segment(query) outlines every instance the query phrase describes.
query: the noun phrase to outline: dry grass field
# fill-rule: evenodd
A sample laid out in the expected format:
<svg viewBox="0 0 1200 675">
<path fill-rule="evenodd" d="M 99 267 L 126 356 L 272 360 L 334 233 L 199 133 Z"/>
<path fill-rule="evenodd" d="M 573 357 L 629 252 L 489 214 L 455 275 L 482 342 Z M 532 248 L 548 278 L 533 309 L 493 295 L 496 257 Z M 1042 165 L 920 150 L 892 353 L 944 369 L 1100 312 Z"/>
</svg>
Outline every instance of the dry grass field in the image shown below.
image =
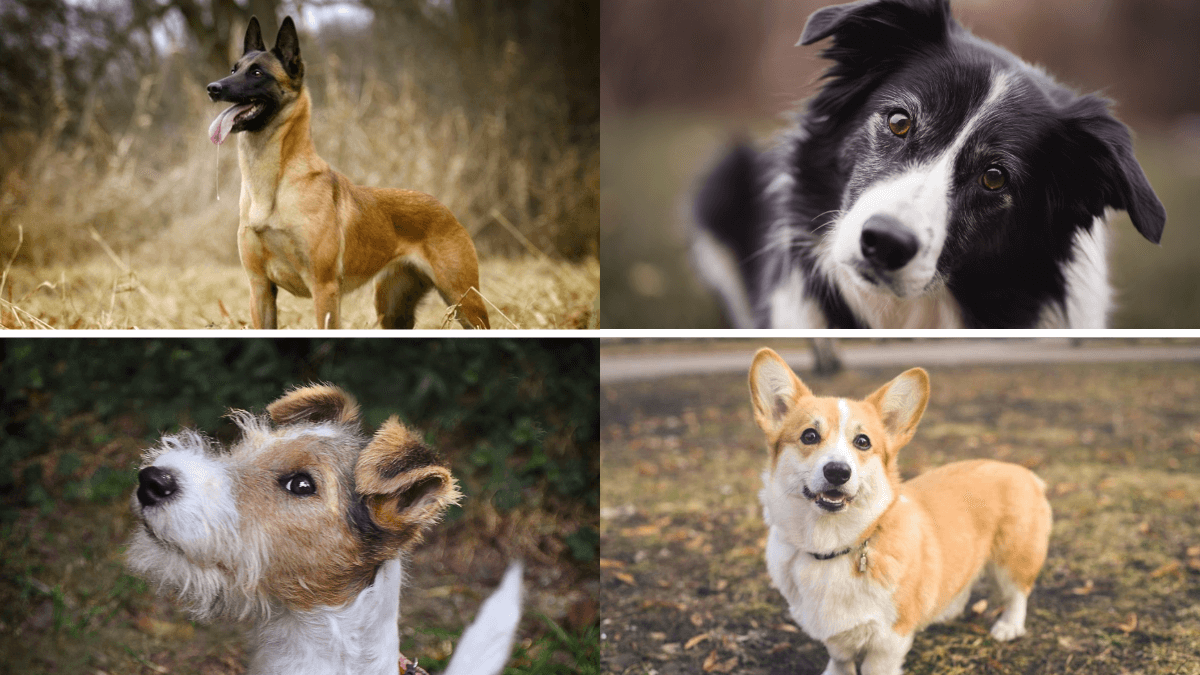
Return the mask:
<svg viewBox="0 0 1200 675">
<path fill-rule="evenodd" d="M 248 291 L 244 271 L 236 264 L 200 264 L 179 268 L 169 265 L 126 266 L 106 258 L 93 258 L 80 266 L 59 264 L 36 268 L 14 267 L 9 274 L 0 305 L 0 327 L 11 329 L 237 329 L 250 327 Z M 601 275 L 596 259 L 576 263 L 528 257 L 481 260 L 481 284 L 493 329 L 586 329 L 595 323 L 594 303 Z M 342 326 L 348 329 L 379 328 L 369 285 L 346 296 L 342 306 Z M 279 328 L 315 329 L 312 300 L 279 293 Z M 460 328 L 436 293 L 430 293 L 418 308 L 416 329 Z"/>
</svg>

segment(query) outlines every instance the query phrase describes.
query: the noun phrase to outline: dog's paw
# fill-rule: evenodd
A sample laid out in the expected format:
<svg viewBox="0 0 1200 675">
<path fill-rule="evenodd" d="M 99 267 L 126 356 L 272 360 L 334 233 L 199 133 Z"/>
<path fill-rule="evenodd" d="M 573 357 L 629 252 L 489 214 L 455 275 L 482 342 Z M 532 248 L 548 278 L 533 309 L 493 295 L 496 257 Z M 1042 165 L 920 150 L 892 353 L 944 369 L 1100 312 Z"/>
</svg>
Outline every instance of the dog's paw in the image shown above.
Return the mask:
<svg viewBox="0 0 1200 675">
<path fill-rule="evenodd" d="M 993 625 L 991 630 L 991 634 L 997 641 L 1010 641 L 1025 634 L 1025 629 L 1023 625 L 1017 625 L 1002 618 Z"/>
</svg>

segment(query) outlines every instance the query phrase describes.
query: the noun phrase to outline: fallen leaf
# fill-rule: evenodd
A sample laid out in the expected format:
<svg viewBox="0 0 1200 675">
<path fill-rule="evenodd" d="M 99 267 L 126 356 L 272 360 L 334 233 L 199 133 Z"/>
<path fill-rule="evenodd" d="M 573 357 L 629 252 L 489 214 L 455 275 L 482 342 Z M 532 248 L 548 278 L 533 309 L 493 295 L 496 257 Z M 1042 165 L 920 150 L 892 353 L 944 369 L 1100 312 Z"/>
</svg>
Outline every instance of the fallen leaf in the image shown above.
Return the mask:
<svg viewBox="0 0 1200 675">
<path fill-rule="evenodd" d="M 626 563 L 622 561 L 610 559 L 600 558 L 600 569 L 622 569 L 626 567 Z"/>
<path fill-rule="evenodd" d="M 664 632 L 650 632 L 649 635 L 652 639 L 656 640 L 661 641 L 665 640 L 667 636 Z"/>
<path fill-rule="evenodd" d="M 662 645 L 662 651 L 666 654 L 674 656 L 681 652 L 680 645 L 677 643 L 667 643 Z"/>
<path fill-rule="evenodd" d="M 734 656 L 727 661 L 714 667 L 713 672 L 724 673 L 731 673 L 735 667 L 736 668 L 738 661 L 738 657 Z"/>
<path fill-rule="evenodd" d="M 1094 588 L 1094 584 L 1092 580 L 1088 579 L 1083 586 L 1072 589 L 1072 593 L 1079 596 L 1090 595 Z"/>
<path fill-rule="evenodd" d="M 689 650 L 701 642 L 710 638 L 710 634 L 706 632 L 695 636 L 687 641 L 684 645 L 684 651 Z"/>
<path fill-rule="evenodd" d="M 696 627 L 700 627 L 704 622 L 703 617 L 698 613 L 693 613 L 689 618 L 690 622 Z"/>
<path fill-rule="evenodd" d="M 631 586 L 637 586 L 636 582 L 633 576 L 627 573 L 618 572 L 614 574 L 617 579 Z"/>
<path fill-rule="evenodd" d="M 1150 533 L 1150 524 L 1145 521 L 1140 523 L 1137 529 L 1139 533 L 1144 535 Z"/>
<path fill-rule="evenodd" d="M 1117 628 L 1123 632 L 1128 634 L 1137 629 L 1138 623 L 1138 619 L 1136 613 L 1130 613 L 1125 623 L 1117 625 Z"/>
<path fill-rule="evenodd" d="M 781 642 L 771 647 L 768 653 L 773 655 L 787 651 L 793 649 L 793 645 L 785 642 Z"/>
<path fill-rule="evenodd" d="M 718 653 L 714 648 L 710 653 L 702 664 L 702 670 L 705 672 L 711 672 L 718 666 Z"/>
<path fill-rule="evenodd" d="M 1165 564 L 1156 569 L 1150 574 L 1150 578 L 1156 578 L 1180 572 L 1182 567 L 1180 562 L 1176 560 Z"/>
<path fill-rule="evenodd" d="M 988 604 L 987 599 L 982 599 L 972 605 L 971 608 L 972 612 L 977 615 L 983 613 L 987 610 Z"/>
<path fill-rule="evenodd" d="M 791 633 L 798 633 L 799 629 L 794 625 L 785 623 L 782 623 L 774 627 L 778 630 Z"/>
<path fill-rule="evenodd" d="M 1186 554 L 1189 557 L 1200 557 L 1200 545 L 1196 546 L 1187 547 Z"/>
</svg>

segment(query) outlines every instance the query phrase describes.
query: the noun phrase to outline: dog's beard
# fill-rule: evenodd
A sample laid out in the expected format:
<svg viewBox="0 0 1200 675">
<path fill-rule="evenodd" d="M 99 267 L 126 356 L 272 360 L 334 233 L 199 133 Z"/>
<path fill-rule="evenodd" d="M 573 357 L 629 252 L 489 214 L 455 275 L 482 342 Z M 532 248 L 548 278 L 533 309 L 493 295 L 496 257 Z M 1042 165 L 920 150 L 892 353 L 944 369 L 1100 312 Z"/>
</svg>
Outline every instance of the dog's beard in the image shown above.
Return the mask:
<svg viewBox="0 0 1200 675">
<path fill-rule="evenodd" d="M 244 575 L 240 579 L 223 570 L 224 564 L 198 564 L 191 561 L 181 551 L 158 539 L 145 529 L 139 529 L 130 541 L 126 557 L 126 563 L 131 572 L 155 584 L 160 594 L 172 596 L 197 620 L 206 622 L 220 619 L 243 620 L 269 616 L 271 608 L 268 598 L 258 591 L 258 580 Z"/>
</svg>

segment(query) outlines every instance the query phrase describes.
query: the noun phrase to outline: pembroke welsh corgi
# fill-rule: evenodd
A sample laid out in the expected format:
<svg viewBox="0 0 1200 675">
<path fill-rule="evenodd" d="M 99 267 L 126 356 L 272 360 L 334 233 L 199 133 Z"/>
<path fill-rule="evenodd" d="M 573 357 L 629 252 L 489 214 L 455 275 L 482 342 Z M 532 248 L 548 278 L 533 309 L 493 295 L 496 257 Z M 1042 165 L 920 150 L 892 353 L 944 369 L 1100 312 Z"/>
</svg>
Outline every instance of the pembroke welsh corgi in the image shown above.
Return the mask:
<svg viewBox="0 0 1200 675">
<path fill-rule="evenodd" d="M 897 452 L 912 439 L 930 396 L 929 376 L 920 368 L 909 369 L 861 401 L 815 397 L 774 350 L 762 349 L 756 355 L 748 378 L 756 420 L 765 433 L 770 456 L 760 497 L 769 531 L 765 556 L 771 579 L 789 603 L 791 616 L 808 635 L 824 643 L 831 658 L 823 675 L 856 675 L 859 661 L 864 675 L 898 675 L 916 632 L 927 624 L 959 616 L 984 568 L 994 577 L 1006 607 L 990 631 L 995 639 L 1005 641 L 1024 635 L 1027 600 L 1047 553 L 1052 516 L 1042 481 L 1025 467 L 986 459 L 955 462 L 901 483 Z"/>
</svg>

